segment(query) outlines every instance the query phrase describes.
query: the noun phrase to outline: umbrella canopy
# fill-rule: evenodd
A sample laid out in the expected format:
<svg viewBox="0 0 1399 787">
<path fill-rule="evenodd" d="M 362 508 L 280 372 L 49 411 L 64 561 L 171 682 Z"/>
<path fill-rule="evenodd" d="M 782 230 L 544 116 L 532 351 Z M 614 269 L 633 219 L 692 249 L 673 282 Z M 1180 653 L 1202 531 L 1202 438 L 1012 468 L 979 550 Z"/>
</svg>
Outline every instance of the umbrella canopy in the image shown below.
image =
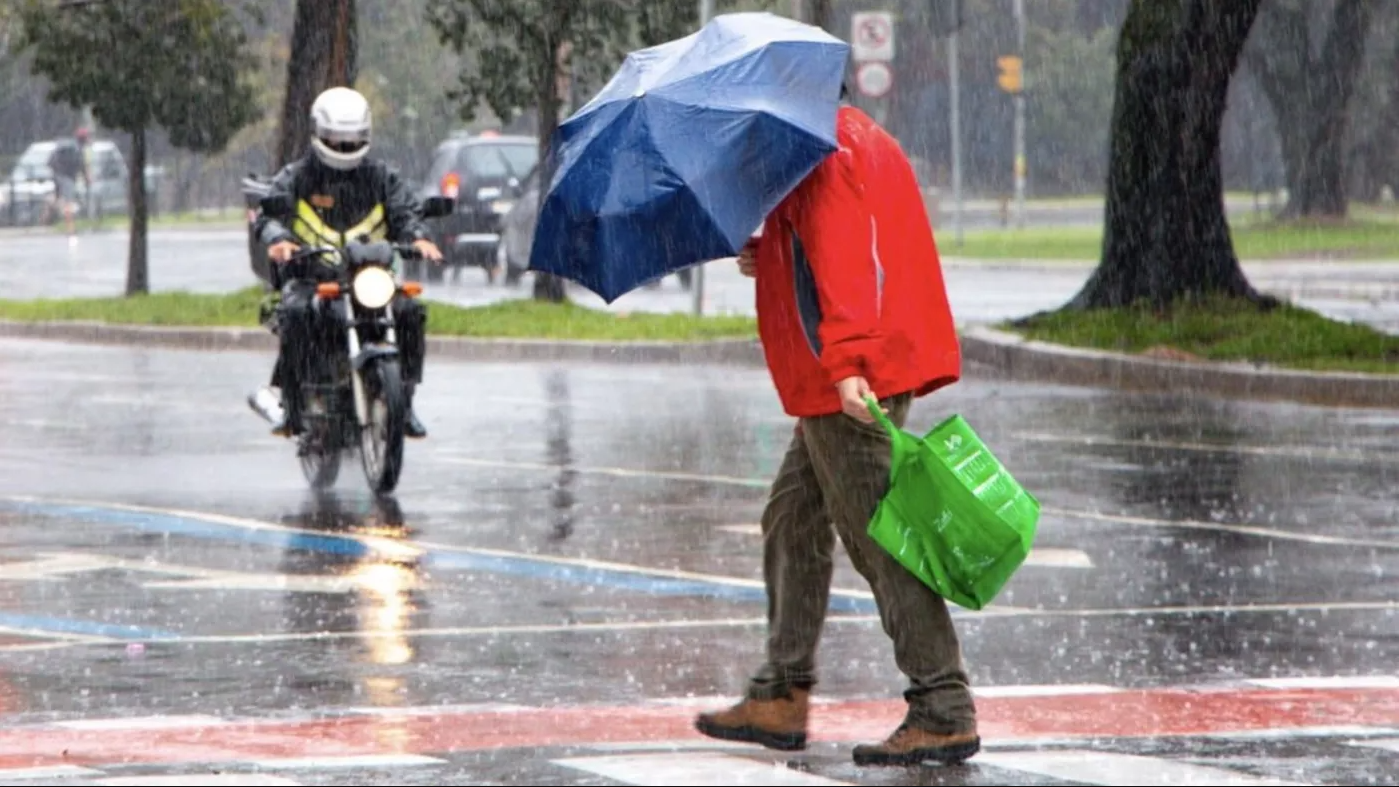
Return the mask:
<svg viewBox="0 0 1399 787">
<path fill-rule="evenodd" d="M 850 46 L 818 28 L 769 13 L 736 13 L 717 16 L 696 34 L 631 53 L 601 92 L 560 126 L 551 145 L 555 170 L 538 217 L 528 268 L 573 280 L 611 302 L 635 288 L 696 263 L 735 255 L 767 215 L 835 146 L 835 123 Z"/>
</svg>

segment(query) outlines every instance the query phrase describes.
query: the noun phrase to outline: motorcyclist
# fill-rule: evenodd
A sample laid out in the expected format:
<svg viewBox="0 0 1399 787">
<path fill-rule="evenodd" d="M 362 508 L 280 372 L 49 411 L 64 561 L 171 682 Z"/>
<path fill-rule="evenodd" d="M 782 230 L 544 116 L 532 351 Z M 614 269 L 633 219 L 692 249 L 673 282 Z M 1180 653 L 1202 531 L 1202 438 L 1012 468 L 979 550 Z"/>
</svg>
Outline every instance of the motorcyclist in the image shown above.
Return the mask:
<svg viewBox="0 0 1399 787">
<path fill-rule="evenodd" d="M 253 227 L 274 263 L 286 263 L 302 245 L 341 245 L 367 234 L 370 239 L 412 244 L 424 257 L 438 264 L 443 258 L 420 217 L 418 200 L 393 168 L 380 160 L 367 158 L 371 134 L 371 110 L 363 94 L 346 87 L 333 87 L 321 93 L 311 106 L 312 134 L 309 153 L 285 166 L 272 181 L 268 196 L 283 196 L 294 211 L 290 216 L 270 216 L 260 210 Z M 302 431 L 301 381 L 308 372 L 323 333 L 312 305 L 316 283 L 304 280 L 285 281 L 275 269 L 272 279 L 283 287 L 277 322 L 281 347 L 271 384 L 281 388 L 284 418 L 272 433 L 290 437 Z M 399 295 L 392 304 L 408 403 L 405 436 L 421 438 L 428 434 L 411 407 L 417 385 L 421 383 L 425 350 L 426 308 L 419 301 Z"/>
</svg>

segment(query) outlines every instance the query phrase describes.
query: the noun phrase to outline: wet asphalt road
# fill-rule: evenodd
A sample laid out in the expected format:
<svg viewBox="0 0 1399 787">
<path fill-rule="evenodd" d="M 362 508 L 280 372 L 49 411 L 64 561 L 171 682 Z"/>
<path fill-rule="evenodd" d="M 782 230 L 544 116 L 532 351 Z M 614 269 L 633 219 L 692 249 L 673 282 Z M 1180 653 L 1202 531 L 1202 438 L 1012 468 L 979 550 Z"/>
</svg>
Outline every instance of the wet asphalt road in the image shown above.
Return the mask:
<svg viewBox="0 0 1399 787">
<path fill-rule="evenodd" d="M 964 768 L 854 769 L 847 744 L 891 731 L 902 685 L 863 582 L 839 556 L 832 613 L 821 647 L 820 743 L 804 754 L 777 756 L 742 747 L 702 747 L 687 728 L 695 704 L 713 708 L 737 692 L 762 650 L 761 545 L 753 528 L 791 428 L 760 369 L 432 363 L 417 406 L 433 435 L 409 445 L 405 478 L 393 500 L 373 501 L 351 463 L 331 497 L 309 494 L 290 449 L 245 407 L 244 395 L 266 378 L 272 357 L 0 341 L 0 528 L 0 781 L 21 766 L 36 783 L 84 783 L 139 774 L 258 773 L 302 784 L 1062 784 L 1393 784 L 1399 777 L 1399 615 L 1399 525 L 1395 525 L 1398 413 L 1162 397 L 1001 381 L 984 370 L 916 406 L 910 429 L 919 431 L 960 412 L 1044 507 L 1035 553 L 991 608 L 957 612 L 988 749 Z"/>
<path fill-rule="evenodd" d="M 65 237 L 51 233 L 11 232 L 0 234 L 0 268 L 5 298 L 112 296 L 124 291 L 126 263 L 126 234 L 117 230 L 81 235 L 77 247 L 70 248 Z M 1090 263 L 1029 261 L 979 261 L 958 259 L 946 234 L 940 235 L 946 280 L 956 319 L 963 324 L 994 322 L 1060 306 L 1077 293 L 1092 271 Z M 1399 332 L 1399 262 L 1354 261 L 1245 262 L 1246 271 L 1255 285 L 1336 318 L 1366 322 L 1387 331 Z M 151 287 L 158 291 L 225 292 L 257 284 L 248 264 L 244 230 L 197 228 L 155 230 L 150 237 Z M 528 282 L 518 288 L 487 284 L 483 270 L 463 269 L 459 276 L 426 288 L 429 298 L 465 306 L 483 305 L 503 299 L 530 296 Z M 690 312 L 693 298 L 672 276 L 658 288 L 632 292 L 608 307 L 596 296 L 574 286 L 570 295 L 577 303 L 620 311 Z M 705 313 L 753 313 L 753 288 L 730 261 L 719 261 L 706 266 Z"/>
</svg>

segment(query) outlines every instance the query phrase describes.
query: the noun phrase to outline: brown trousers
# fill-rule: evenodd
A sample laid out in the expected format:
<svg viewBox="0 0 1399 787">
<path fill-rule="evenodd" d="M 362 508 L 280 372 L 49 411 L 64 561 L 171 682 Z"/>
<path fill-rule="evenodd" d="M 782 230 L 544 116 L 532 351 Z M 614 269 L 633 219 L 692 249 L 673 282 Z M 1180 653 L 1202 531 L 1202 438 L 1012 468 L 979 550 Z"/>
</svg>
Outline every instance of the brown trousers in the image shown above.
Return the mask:
<svg viewBox="0 0 1399 787">
<path fill-rule="evenodd" d="M 892 639 L 896 664 L 909 677 L 907 724 L 938 734 L 956 734 L 975 730 L 975 708 L 961 656 L 960 645 L 946 603 L 869 537 L 866 528 L 888 487 L 892 444 L 879 424 L 865 424 L 843 414 L 799 419 L 792 441 L 774 483 L 762 519 L 769 630 L 767 662 L 749 683 L 748 696 L 757 700 L 785 696 L 792 687 L 808 689 L 815 684 L 815 654 L 828 608 L 835 538 L 838 533 L 855 568 L 871 586 L 886 634 Z M 913 398 L 909 393 L 882 401 L 895 425 L 903 426 Z"/>
</svg>

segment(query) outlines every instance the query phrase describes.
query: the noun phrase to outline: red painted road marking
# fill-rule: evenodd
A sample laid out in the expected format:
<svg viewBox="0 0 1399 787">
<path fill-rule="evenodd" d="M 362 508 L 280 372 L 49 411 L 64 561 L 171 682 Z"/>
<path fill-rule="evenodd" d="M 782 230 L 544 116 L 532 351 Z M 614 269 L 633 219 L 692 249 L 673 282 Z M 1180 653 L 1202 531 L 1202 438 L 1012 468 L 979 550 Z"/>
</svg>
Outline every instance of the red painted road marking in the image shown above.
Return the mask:
<svg viewBox="0 0 1399 787">
<path fill-rule="evenodd" d="M 330 757 L 394 754 L 430 754 L 497 749 L 704 739 L 692 730 L 693 710 L 646 704 L 642 706 L 578 706 L 478 712 L 449 711 L 417 715 L 371 716 L 291 720 L 242 720 L 215 725 L 172 728 L 141 726 L 80 730 L 41 726 L 0 729 L 0 768 L 65 764 L 96 766 L 121 763 L 240 762 L 285 758 Z M 984 697 L 978 701 L 981 734 L 986 741 L 1111 737 L 1177 736 L 1338 725 L 1394 726 L 1399 723 L 1399 688 L 1361 689 L 1234 689 L 1163 689 L 1041 697 Z M 842 743 L 883 738 L 899 723 L 904 707 L 901 701 L 847 701 L 812 707 L 814 739 Z"/>
</svg>

